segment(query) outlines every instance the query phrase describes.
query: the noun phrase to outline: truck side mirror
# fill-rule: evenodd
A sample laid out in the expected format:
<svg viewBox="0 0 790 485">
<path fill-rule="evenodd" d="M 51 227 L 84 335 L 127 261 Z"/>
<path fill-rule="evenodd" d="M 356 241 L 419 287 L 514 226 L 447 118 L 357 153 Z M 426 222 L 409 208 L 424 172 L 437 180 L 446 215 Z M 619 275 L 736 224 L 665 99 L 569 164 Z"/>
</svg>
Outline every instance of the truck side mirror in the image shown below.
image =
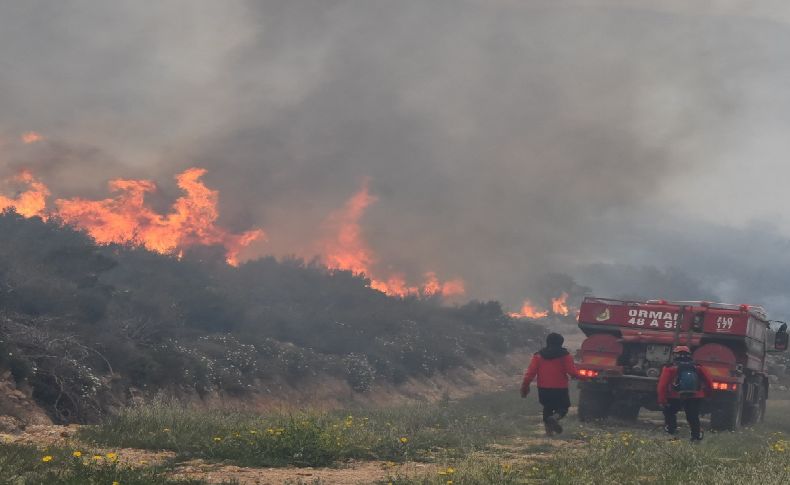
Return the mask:
<svg viewBox="0 0 790 485">
<path fill-rule="evenodd" d="M 788 341 L 790 340 L 790 336 L 786 329 L 781 329 L 776 332 L 774 342 L 774 349 L 777 351 L 783 351 L 787 350 L 788 346 Z"/>
</svg>

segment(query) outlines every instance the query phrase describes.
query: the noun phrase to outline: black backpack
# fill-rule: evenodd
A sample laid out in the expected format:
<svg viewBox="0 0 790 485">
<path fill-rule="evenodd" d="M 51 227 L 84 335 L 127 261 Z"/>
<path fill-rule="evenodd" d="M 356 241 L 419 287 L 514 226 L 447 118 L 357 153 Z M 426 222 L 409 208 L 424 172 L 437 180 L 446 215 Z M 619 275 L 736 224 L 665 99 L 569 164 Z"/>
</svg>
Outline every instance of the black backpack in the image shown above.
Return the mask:
<svg viewBox="0 0 790 485">
<path fill-rule="evenodd" d="M 691 360 L 679 362 L 677 365 L 677 372 L 675 380 L 672 387 L 676 392 L 678 392 L 681 398 L 690 397 L 697 393 L 700 389 L 700 377 L 695 363 Z"/>
</svg>

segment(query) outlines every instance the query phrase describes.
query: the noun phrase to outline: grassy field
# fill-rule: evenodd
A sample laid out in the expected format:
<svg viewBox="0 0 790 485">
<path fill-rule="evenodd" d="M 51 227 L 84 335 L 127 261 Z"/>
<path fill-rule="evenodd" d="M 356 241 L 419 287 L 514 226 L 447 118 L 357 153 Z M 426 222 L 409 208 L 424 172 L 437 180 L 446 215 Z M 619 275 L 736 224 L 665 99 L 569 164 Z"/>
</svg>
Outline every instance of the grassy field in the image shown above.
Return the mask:
<svg viewBox="0 0 790 485">
<path fill-rule="evenodd" d="M 309 412 L 275 413 L 265 416 L 243 413 L 194 411 L 173 403 L 159 402 L 126 410 L 97 426 L 82 428 L 78 437 L 88 450 L 131 448 L 174 451 L 175 457 L 155 467 L 129 468 L 107 457 L 73 456 L 74 449 L 45 449 L 7 445 L 0 447 L 0 483 L 103 483 L 138 484 L 203 483 L 171 481 L 176 464 L 189 460 L 257 467 L 308 466 L 353 467 L 370 459 L 396 463 L 423 463 L 420 473 L 389 473 L 366 482 L 399 485 L 521 484 L 526 483 L 566 484 L 609 483 L 790 483 L 790 399 L 771 400 L 765 424 L 733 433 L 707 433 L 703 444 L 690 444 L 686 438 L 687 428 L 681 428 L 682 439 L 671 440 L 662 433 L 659 413 L 644 413 L 636 424 L 610 422 L 592 425 L 579 423 L 572 416 L 564 421 L 566 432 L 560 437 L 542 438 L 538 404 L 533 396 L 523 401 L 512 391 L 456 401 L 385 409 L 358 409 L 332 413 Z M 296 476 L 290 483 L 323 484 L 319 478 L 309 482 Z"/>
<path fill-rule="evenodd" d="M 765 424 L 735 432 L 708 433 L 703 443 L 693 444 L 686 439 L 672 439 L 661 433 L 660 414 L 646 413 L 646 418 L 634 425 L 610 422 L 586 426 L 571 418 L 565 424 L 567 442 L 531 460 L 514 459 L 510 449 L 510 456 L 499 456 L 495 453 L 471 455 L 460 461 L 449 462 L 436 473 L 419 477 L 392 477 L 384 483 L 395 485 L 465 485 L 538 483 L 553 484 L 619 484 L 664 483 L 725 484 L 790 484 L 790 400 L 771 401 Z M 526 447 L 522 455 L 529 455 L 532 450 Z"/>
<path fill-rule="evenodd" d="M 537 422 L 538 405 L 533 401 L 525 402 L 512 392 L 470 398 L 462 401 L 371 410 L 351 410 L 333 413 L 306 412 L 274 414 L 266 416 L 228 412 L 196 412 L 174 404 L 161 402 L 142 407 L 130 408 L 111 418 L 100 426 L 83 428 L 81 438 L 98 445 L 175 451 L 181 459 L 198 458 L 229 461 L 244 466 L 324 466 L 350 459 L 362 459 L 435 461 L 438 455 L 460 457 L 485 447 L 494 440 L 516 435 Z"/>
<path fill-rule="evenodd" d="M 38 448 L 30 445 L 2 444 L 0 448 L 0 485 L 45 484 L 82 485 L 197 485 L 205 483 L 201 481 L 175 480 L 168 478 L 173 464 L 155 467 L 133 467 L 119 463 L 116 453 L 96 454 L 75 449 L 57 448 Z"/>
</svg>

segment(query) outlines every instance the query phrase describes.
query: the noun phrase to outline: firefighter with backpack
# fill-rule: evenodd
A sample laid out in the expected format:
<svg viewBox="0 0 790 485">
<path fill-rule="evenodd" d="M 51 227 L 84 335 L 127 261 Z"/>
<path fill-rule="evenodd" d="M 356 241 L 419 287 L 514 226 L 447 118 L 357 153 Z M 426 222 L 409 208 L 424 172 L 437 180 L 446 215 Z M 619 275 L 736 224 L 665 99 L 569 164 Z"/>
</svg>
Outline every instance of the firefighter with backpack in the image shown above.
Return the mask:
<svg viewBox="0 0 790 485">
<path fill-rule="evenodd" d="M 673 363 L 663 368 L 658 383 L 657 392 L 659 405 L 663 408 L 665 431 L 672 435 L 677 434 L 677 412 L 683 408 L 691 431 L 691 442 L 701 441 L 703 436 L 699 416 L 702 399 L 708 396 L 712 388 L 712 379 L 707 370 L 694 362 L 689 347 L 680 345 L 673 349 Z"/>
</svg>

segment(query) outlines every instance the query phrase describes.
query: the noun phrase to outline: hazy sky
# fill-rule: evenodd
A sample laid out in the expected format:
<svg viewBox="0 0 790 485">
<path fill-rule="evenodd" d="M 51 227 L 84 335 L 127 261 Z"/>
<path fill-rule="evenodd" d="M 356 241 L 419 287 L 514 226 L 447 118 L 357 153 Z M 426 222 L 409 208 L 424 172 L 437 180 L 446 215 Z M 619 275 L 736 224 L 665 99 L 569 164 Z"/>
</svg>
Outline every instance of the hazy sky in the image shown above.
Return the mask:
<svg viewBox="0 0 790 485">
<path fill-rule="evenodd" d="M 0 160 L 4 174 L 29 166 L 60 195 L 103 196 L 107 179 L 121 176 L 150 177 L 162 185 L 161 204 L 178 195 L 171 176 L 189 165 L 209 168 L 208 184 L 221 190 L 223 223 L 237 230 L 262 226 L 270 238 L 254 248 L 253 254 L 312 254 L 322 221 L 369 178 L 371 191 L 378 199 L 363 219 L 364 234 L 385 269 L 399 269 L 414 277 L 431 269 L 444 278 L 464 277 L 471 297 L 500 299 L 514 307 L 523 297 L 539 295 L 547 273 L 565 273 L 600 294 L 764 302 L 775 313 L 790 312 L 790 225 L 787 157 L 790 152 L 790 9 L 784 1 L 758 2 L 608 1 L 424 0 L 94 1 L 0 1 Z M 17 140 L 28 129 L 43 133 L 47 140 L 28 146 Z"/>
</svg>

